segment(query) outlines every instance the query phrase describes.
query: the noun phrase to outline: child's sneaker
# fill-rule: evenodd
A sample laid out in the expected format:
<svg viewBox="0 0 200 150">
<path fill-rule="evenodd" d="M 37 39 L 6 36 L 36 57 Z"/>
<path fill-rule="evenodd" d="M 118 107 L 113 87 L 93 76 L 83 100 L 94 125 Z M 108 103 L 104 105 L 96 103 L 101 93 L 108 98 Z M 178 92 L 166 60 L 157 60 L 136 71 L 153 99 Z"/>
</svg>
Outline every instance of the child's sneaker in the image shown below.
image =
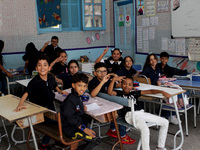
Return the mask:
<svg viewBox="0 0 200 150">
<path fill-rule="evenodd" d="M 126 136 L 122 138 L 121 139 L 123 144 L 132 144 L 136 142 L 136 140 L 131 138 L 126 134 Z"/>
<path fill-rule="evenodd" d="M 109 129 L 107 133 L 105 134 L 107 135 L 114 138 L 118 138 L 116 130 L 114 131 L 111 130 L 113 129 Z"/>
<path fill-rule="evenodd" d="M 39 144 L 38 146 L 40 150 L 51 150 L 50 146 L 47 144 L 48 145 Z"/>
<path fill-rule="evenodd" d="M 176 116 L 170 116 L 168 119 L 170 123 L 175 124 L 173 125 L 178 125 L 178 120 Z"/>
</svg>

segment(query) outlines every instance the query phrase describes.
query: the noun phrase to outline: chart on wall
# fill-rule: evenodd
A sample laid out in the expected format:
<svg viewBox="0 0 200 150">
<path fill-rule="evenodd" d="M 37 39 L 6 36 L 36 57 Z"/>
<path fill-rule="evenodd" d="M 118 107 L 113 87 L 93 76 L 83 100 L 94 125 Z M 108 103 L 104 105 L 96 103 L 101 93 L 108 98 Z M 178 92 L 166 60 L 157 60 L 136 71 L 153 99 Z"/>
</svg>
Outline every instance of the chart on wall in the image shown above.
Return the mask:
<svg viewBox="0 0 200 150">
<path fill-rule="evenodd" d="M 187 56 L 188 52 L 188 39 L 182 38 L 175 38 L 172 36 L 171 23 L 171 0 L 137 0 L 137 8 L 143 8 L 143 13 L 141 13 L 141 9 L 137 9 L 137 44 L 137 48 L 136 52 L 140 54 L 147 54 L 151 52 L 158 54 L 159 54 L 163 51 L 167 52 L 171 55 L 183 56 Z"/>
</svg>

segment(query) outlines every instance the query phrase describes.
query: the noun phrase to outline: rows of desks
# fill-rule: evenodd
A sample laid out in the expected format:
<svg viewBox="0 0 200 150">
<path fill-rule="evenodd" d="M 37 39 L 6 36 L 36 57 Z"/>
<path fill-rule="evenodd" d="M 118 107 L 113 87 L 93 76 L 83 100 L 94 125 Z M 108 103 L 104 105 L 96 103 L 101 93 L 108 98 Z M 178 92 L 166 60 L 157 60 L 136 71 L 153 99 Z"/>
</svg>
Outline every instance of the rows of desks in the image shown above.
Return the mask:
<svg viewBox="0 0 200 150">
<path fill-rule="evenodd" d="M 15 109 L 20 99 L 12 95 L 6 95 L 8 96 L 1 97 L 0 100 L 0 108 L 2 111 L 2 107 L 7 108 L 5 111 L 6 112 L 10 111 L 10 116 L 7 116 L 7 113 L 0 113 L 2 117 L 3 117 L 12 122 L 23 118 L 28 118 L 29 124 L 31 128 L 31 130 L 34 136 L 34 131 L 32 127 L 32 122 L 31 124 L 30 116 L 40 112 L 49 111 L 47 110 L 42 108 L 38 110 L 38 107 L 35 105 L 30 104 L 30 107 L 32 107 L 36 110 L 34 111 L 31 110 L 33 109 L 25 109 L 27 110 L 20 112 L 23 114 L 24 112 L 24 115 L 19 115 L 15 112 L 12 112 L 13 109 Z M 120 109 L 124 106 L 117 104 L 113 103 L 101 98 L 97 97 L 93 98 L 90 98 L 90 103 L 97 103 L 100 107 L 99 111 L 94 111 L 86 112 L 90 115 L 98 120 L 98 121 L 103 122 L 102 117 L 98 118 L 98 116 L 101 116 L 106 114 L 110 114 L 111 117 L 114 121 L 115 123 L 115 111 Z M 163 87 L 154 86 L 152 85 L 140 84 L 139 90 L 152 89 L 157 89 L 165 91 L 174 96 L 185 92 L 184 90 L 180 90 Z M 174 149 L 178 149 L 181 148 L 184 140 L 183 135 L 182 127 L 180 123 L 178 132 L 182 133 L 181 134 L 181 144 L 176 148 Z M 27 86 L 31 79 L 24 79 L 26 80 L 15 81 L 18 83 L 26 87 L 28 87 Z M 147 94 L 144 96 L 159 98 L 164 98 L 163 95 L 159 94 Z M 174 102 L 175 106 L 176 113 L 179 114 L 178 111 L 178 109 L 176 105 L 176 102 Z M 180 84 L 185 82 L 176 80 L 175 83 L 179 82 Z M 12 103 L 11 101 L 13 101 L 13 107 L 9 106 L 9 103 Z M 37 150 L 37 145 L 35 140 L 34 139 L 35 142 L 34 143 Z M 120 145 L 120 146 L 122 150 L 122 145 L 120 141 Z M 66 91 L 70 93 L 70 90 L 69 89 Z M 179 115 L 177 115 L 177 118 L 180 119 Z M 61 98 L 57 98 L 58 101 Z M 116 125 L 116 129 L 118 130 L 118 128 Z M 29 105 L 29 103 L 25 104 L 28 105 Z M 109 121 L 111 120 L 107 120 L 105 121 Z M 189 86 L 192 87 L 192 86 L 193 85 Z M 9 101 L 6 100 L 10 99 L 9 100 Z M 36 111 L 37 109 L 38 111 L 38 112 Z M 13 119 L 11 118 L 14 117 Z M 120 140 L 120 136 L 119 139 Z"/>
</svg>

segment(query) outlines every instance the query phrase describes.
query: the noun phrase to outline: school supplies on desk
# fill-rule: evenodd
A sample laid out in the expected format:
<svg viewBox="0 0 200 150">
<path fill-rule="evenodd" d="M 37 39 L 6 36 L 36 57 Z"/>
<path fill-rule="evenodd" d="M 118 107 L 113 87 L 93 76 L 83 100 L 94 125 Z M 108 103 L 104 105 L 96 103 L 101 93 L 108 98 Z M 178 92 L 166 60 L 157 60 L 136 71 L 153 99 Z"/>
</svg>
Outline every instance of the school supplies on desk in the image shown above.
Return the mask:
<svg viewBox="0 0 200 150">
<path fill-rule="evenodd" d="M 82 102 L 90 100 L 89 99 L 89 95 L 82 94 L 84 95 L 81 95 Z"/>
</svg>

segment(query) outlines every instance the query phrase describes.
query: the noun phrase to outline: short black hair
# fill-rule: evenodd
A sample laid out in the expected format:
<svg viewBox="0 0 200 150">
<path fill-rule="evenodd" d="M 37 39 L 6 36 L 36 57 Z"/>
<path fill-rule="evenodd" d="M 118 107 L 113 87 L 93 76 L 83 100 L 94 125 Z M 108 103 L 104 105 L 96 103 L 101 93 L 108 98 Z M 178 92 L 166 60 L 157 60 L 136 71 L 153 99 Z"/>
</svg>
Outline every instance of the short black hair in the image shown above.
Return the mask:
<svg viewBox="0 0 200 150">
<path fill-rule="evenodd" d="M 87 84 L 88 82 L 88 76 L 83 73 L 77 73 L 73 76 L 72 83 L 74 83 L 83 82 Z"/>
<path fill-rule="evenodd" d="M 122 55 L 122 50 L 118 48 L 113 48 L 112 50 L 111 48 L 111 53 L 112 55 L 114 51 L 117 50 L 121 53 L 119 54 Z"/>
<path fill-rule="evenodd" d="M 65 50 L 59 50 L 57 53 L 57 57 L 60 57 L 61 52 L 62 53 L 66 53 L 67 57 L 68 56 Z"/>
<path fill-rule="evenodd" d="M 52 36 L 51 40 L 55 39 L 58 40 L 60 39 L 56 36 Z"/>
<path fill-rule="evenodd" d="M 169 58 L 169 54 L 166 52 L 161 52 L 160 54 L 160 58 L 165 57 Z"/>
<path fill-rule="evenodd" d="M 41 60 L 45 60 L 49 63 L 47 64 L 50 65 L 50 61 L 49 57 L 43 54 L 42 54 L 38 56 L 37 59 L 37 63 Z"/>
<path fill-rule="evenodd" d="M 127 75 L 125 78 L 125 79 L 129 79 L 133 81 L 132 82 L 134 81 L 133 77 L 131 75 Z M 123 79 L 122 82 L 124 81 Z"/>
<path fill-rule="evenodd" d="M 100 63 L 97 63 L 94 65 L 94 69 L 95 71 L 99 68 L 103 67 L 107 69 L 106 64 L 102 62 L 98 62 Z"/>
</svg>

